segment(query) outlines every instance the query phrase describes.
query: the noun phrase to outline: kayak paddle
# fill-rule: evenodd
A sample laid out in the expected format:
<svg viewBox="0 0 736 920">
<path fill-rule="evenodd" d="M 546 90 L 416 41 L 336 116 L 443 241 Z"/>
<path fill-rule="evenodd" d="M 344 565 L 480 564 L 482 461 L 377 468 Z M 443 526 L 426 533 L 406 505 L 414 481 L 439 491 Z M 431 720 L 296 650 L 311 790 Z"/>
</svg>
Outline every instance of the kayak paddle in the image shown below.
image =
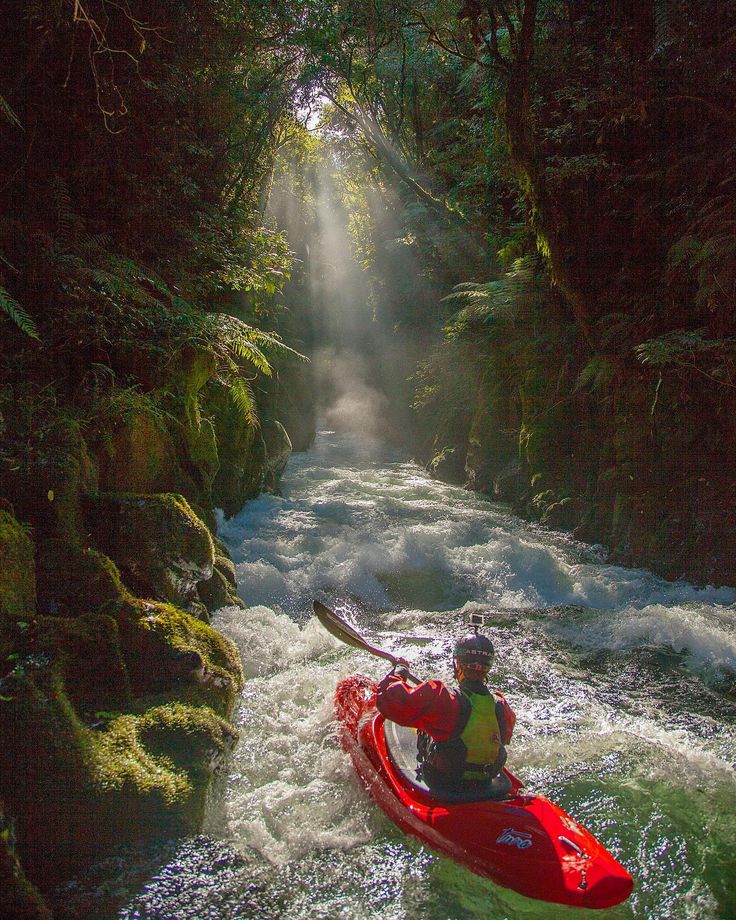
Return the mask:
<svg viewBox="0 0 736 920">
<path fill-rule="evenodd" d="M 397 657 L 386 651 L 369 644 L 360 634 L 335 612 L 320 602 L 315 600 L 313 604 L 314 613 L 324 628 L 333 636 L 344 643 L 353 647 L 389 661 L 395 668 L 398 662 Z M 423 682 L 410 672 L 406 672 L 408 679 L 417 684 Z"/>
</svg>

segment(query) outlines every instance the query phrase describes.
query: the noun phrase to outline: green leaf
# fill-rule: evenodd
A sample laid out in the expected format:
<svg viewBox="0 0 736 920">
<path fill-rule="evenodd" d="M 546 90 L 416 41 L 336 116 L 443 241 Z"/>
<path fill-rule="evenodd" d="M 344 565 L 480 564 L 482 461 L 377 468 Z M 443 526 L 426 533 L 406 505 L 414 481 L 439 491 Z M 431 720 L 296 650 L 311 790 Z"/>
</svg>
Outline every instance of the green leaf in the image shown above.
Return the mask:
<svg viewBox="0 0 736 920">
<path fill-rule="evenodd" d="M 38 340 L 40 338 L 34 321 L 18 302 L 8 294 L 4 287 L 0 286 L 0 308 L 24 333 L 30 337 Z"/>
</svg>

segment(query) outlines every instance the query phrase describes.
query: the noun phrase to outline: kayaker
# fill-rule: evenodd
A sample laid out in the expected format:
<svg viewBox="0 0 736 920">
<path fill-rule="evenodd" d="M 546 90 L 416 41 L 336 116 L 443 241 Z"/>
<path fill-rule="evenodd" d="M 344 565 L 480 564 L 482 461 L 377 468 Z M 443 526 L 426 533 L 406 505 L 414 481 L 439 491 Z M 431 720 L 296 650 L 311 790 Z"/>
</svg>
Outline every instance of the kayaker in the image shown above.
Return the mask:
<svg viewBox="0 0 736 920">
<path fill-rule="evenodd" d="M 506 746 L 510 741 L 515 721 L 515 714 L 501 693 L 489 690 L 485 683 L 495 654 L 491 639 L 476 632 L 456 642 L 453 655 L 453 670 L 459 686 L 457 690 L 450 689 L 441 680 L 431 680 L 414 687 L 407 683 L 407 662 L 400 660 L 395 668 L 379 683 L 376 704 L 379 711 L 389 720 L 419 729 L 418 748 L 421 777 L 433 791 L 450 793 L 481 790 L 500 772 L 507 758 Z"/>
</svg>

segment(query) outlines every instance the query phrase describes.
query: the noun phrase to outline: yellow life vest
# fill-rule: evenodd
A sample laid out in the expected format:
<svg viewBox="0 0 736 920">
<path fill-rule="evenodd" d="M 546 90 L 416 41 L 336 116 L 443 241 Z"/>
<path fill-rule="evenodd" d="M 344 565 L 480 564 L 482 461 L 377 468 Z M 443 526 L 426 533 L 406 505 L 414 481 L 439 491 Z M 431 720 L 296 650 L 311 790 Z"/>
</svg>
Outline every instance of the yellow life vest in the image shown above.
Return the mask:
<svg viewBox="0 0 736 920">
<path fill-rule="evenodd" d="M 471 712 L 460 738 L 466 749 L 463 780 L 485 779 L 488 775 L 488 768 L 496 763 L 502 746 L 501 732 L 496 711 L 496 694 L 480 694 L 462 689 L 463 694 L 471 704 Z"/>
</svg>

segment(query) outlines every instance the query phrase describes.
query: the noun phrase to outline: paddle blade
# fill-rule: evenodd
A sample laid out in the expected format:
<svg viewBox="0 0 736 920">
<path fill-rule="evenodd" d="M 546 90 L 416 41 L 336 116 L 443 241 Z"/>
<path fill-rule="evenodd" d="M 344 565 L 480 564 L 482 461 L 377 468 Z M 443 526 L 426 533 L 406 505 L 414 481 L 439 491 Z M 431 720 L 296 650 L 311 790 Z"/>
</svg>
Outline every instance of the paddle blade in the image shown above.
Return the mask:
<svg viewBox="0 0 736 920">
<path fill-rule="evenodd" d="M 315 615 L 326 630 L 339 640 L 351 646 L 388 661 L 395 667 L 398 659 L 393 655 L 368 643 L 358 632 L 336 613 L 315 599 L 313 603 L 313 608 Z M 422 681 L 411 673 L 407 671 L 407 679 L 418 685 Z"/>
<path fill-rule="evenodd" d="M 351 646 L 373 654 L 377 654 L 393 662 L 395 659 L 390 655 L 372 647 L 360 634 L 336 613 L 315 599 L 313 603 L 314 613 L 324 628 L 339 640 Z"/>
</svg>

